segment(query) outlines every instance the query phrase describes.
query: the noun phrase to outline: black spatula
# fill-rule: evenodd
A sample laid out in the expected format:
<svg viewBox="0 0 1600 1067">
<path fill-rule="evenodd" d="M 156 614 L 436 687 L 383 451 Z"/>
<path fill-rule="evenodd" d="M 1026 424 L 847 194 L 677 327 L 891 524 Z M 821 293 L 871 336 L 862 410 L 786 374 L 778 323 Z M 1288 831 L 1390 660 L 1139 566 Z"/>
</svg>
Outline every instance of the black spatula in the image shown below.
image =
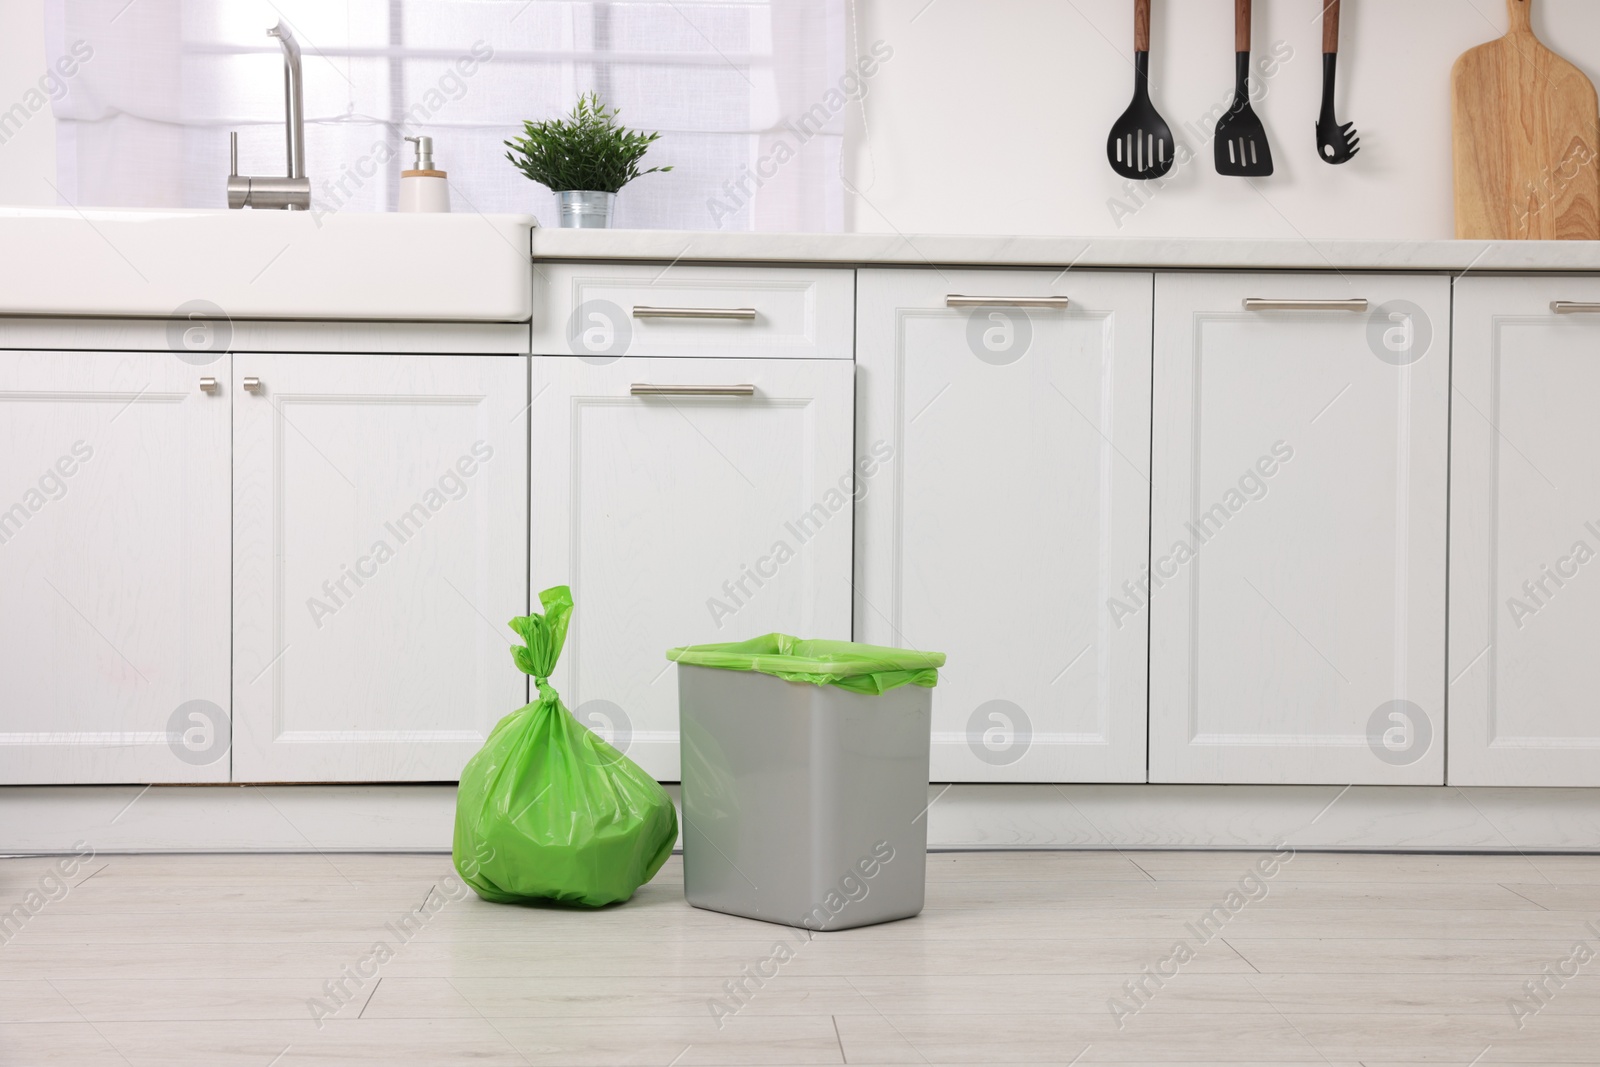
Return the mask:
<svg viewBox="0 0 1600 1067">
<path fill-rule="evenodd" d="M 1262 123 L 1252 109 L 1249 99 L 1249 83 L 1251 32 L 1251 0 L 1235 0 L 1236 84 L 1234 96 L 1229 109 L 1218 121 L 1214 142 L 1216 168 L 1219 174 L 1230 176 L 1263 177 L 1274 173 L 1271 152 Z"/>
<path fill-rule="evenodd" d="M 1151 0 L 1135 0 L 1135 67 L 1136 81 L 1133 100 L 1111 129 L 1107 146 L 1108 159 L 1114 171 L 1123 177 L 1140 180 L 1160 178 L 1173 166 L 1173 139 L 1171 130 L 1151 102 L 1148 90 Z"/>
</svg>

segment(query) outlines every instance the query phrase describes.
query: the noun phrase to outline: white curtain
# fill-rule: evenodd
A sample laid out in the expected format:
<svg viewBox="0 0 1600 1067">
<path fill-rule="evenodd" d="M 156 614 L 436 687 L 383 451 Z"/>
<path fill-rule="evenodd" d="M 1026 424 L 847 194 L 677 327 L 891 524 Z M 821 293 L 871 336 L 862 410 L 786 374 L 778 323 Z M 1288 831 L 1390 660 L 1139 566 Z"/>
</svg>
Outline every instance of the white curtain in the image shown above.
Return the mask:
<svg viewBox="0 0 1600 1067">
<path fill-rule="evenodd" d="M 58 185 L 63 200 L 80 207 L 224 207 L 230 129 L 239 132 L 240 173 L 262 175 L 285 173 L 284 94 L 280 47 L 265 31 L 283 19 L 303 47 L 307 163 L 316 211 L 393 211 L 400 172 L 413 158 L 403 136 L 425 134 L 434 138 L 435 167 L 448 171 L 454 211 L 533 212 L 546 225 L 555 225 L 554 197 L 507 163 L 502 141 L 521 133 L 522 119 L 546 119 L 568 111 L 581 93 L 597 90 L 625 125 L 663 133 L 643 164 L 675 167 L 634 181 L 617 197 L 616 226 L 684 229 L 839 230 L 844 222 L 840 162 L 844 117 L 846 0 L 134 0 L 47 0 L 48 54 L 66 54 L 77 41 L 92 49 L 53 104 L 57 121 Z"/>
</svg>

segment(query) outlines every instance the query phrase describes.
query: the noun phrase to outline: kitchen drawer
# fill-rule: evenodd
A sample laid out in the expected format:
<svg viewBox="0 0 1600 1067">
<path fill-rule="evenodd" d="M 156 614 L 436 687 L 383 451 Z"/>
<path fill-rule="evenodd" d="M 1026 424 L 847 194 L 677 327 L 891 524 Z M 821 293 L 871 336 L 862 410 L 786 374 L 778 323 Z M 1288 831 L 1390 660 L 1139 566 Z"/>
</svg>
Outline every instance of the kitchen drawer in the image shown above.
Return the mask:
<svg viewBox="0 0 1600 1067">
<path fill-rule="evenodd" d="M 746 268 L 640 264 L 535 264 L 535 303 L 531 347 L 534 355 L 576 355 L 601 362 L 624 356 L 765 357 L 851 359 L 853 355 L 854 271 L 849 269 Z"/>
</svg>

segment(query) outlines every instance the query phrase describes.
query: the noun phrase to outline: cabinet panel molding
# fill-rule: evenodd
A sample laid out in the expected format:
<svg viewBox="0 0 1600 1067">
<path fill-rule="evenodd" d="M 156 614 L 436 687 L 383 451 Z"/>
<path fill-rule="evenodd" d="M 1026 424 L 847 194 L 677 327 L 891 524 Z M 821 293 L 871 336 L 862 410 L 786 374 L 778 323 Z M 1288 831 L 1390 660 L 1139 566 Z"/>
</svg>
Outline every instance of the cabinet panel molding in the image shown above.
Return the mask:
<svg viewBox="0 0 1600 1067">
<path fill-rule="evenodd" d="M 1600 584 L 1593 561 L 1600 552 L 1600 438 L 1593 416 L 1600 394 L 1600 314 L 1558 312 L 1557 301 L 1593 305 L 1600 300 L 1600 280 L 1592 277 L 1463 277 L 1454 284 L 1455 400 L 1452 410 L 1450 679 L 1451 735 L 1449 781 L 1460 785 L 1600 786 L 1600 716 L 1594 694 L 1600 690 Z"/>
<path fill-rule="evenodd" d="M 182 783 L 227 781 L 229 775 L 228 400 L 223 387 L 231 360 L 225 353 L 203 366 L 163 353 L 101 352 L 7 352 L 0 384 L 0 626 L 0 779 L 8 783 Z M 220 383 L 213 393 L 201 388 L 206 377 Z"/>
<path fill-rule="evenodd" d="M 532 592 L 558 583 L 571 585 L 576 607 L 553 683 L 574 713 L 661 781 L 679 780 L 677 668 L 664 658 L 667 648 L 688 644 L 737 641 L 776 631 L 807 637 L 850 638 L 852 364 L 838 360 L 626 358 L 600 366 L 572 356 L 532 361 Z M 706 386 L 753 385 L 753 395 L 694 395 Z M 633 395 L 636 384 L 681 391 L 678 395 Z"/>
<path fill-rule="evenodd" d="M 882 463 L 858 501 L 855 624 L 859 641 L 945 651 L 950 659 L 934 692 L 933 778 L 940 781 L 1141 781 L 1145 780 L 1146 618 L 1120 615 L 1110 606 L 1121 584 L 1138 580 L 1147 561 L 1151 275 L 1089 272 L 907 269 L 859 271 L 857 456 Z"/>
<path fill-rule="evenodd" d="M 1443 681 L 1449 379 L 1449 280 L 1427 276 L 1173 273 L 1157 276 L 1153 436 L 1151 576 L 1129 601 L 1148 604 L 1151 623 L 1151 781 L 1292 784 L 1441 784 L 1446 727 Z"/>
<path fill-rule="evenodd" d="M 526 358 L 489 356 L 348 356 L 242 353 L 235 356 L 234 598 L 236 731 L 234 778 L 240 781 L 452 781 L 498 719 L 524 703 L 528 686 L 506 652 L 514 637 L 505 623 L 526 610 Z"/>
</svg>

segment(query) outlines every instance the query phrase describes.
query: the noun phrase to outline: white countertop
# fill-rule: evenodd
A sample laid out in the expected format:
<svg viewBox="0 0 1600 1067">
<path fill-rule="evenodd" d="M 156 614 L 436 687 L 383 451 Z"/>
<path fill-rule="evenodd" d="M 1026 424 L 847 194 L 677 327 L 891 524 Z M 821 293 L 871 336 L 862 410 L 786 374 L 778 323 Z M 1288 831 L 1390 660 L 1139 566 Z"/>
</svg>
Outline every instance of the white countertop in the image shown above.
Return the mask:
<svg viewBox="0 0 1600 1067">
<path fill-rule="evenodd" d="M 543 229 L 528 215 L 324 213 L 320 212 L 108 210 L 0 208 L 0 315 L 68 317 L 170 317 L 201 304 L 235 319 L 457 322 L 527 322 L 534 312 L 536 262 L 565 259 L 676 262 L 1120 268 L 1444 271 L 1600 271 L 1600 242 L 1413 242 L 1034 237 Z"/>
<path fill-rule="evenodd" d="M 524 215 L 327 213 L 323 212 L 0 208 L 0 314 L 75 317 L 168 317 L 202 301 L 234 319 L 365 320 L 521 322 L 531 318 L 534 283 L 527 236 L 536 220 Z"/>
<path fill-rule="evenodd" d="M 1433 271 L 1600 271 L 1600 242 L 1543 242 L 1292 240 L 1212 240 L 1137 238 L 820 233 L 691 232 L 652 230 L 569 230 L 540 228 L 532 231 L 533 258 L 713 262 L 764 262 L 854 265 L 1019 266 Z"/>
</svg>

